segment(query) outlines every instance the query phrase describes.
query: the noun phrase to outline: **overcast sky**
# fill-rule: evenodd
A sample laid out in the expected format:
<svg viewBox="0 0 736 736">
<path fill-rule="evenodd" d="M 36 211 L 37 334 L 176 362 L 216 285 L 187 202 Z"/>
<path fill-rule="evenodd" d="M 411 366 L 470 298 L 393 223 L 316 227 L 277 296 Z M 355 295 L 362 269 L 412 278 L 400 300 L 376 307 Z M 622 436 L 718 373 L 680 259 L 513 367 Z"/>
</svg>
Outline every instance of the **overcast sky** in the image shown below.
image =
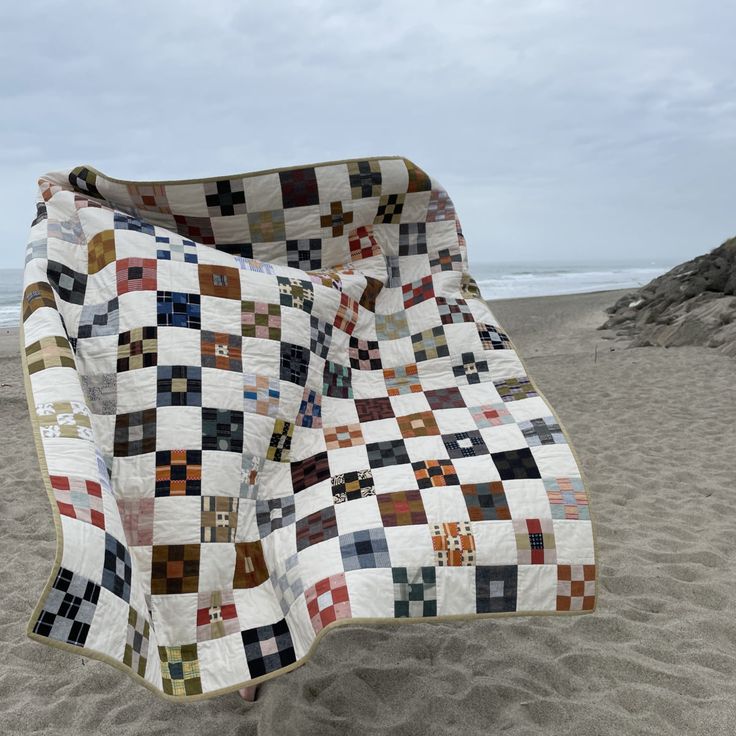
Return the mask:
<svg viewBox="0 0 736 736">
<path fill-rule="evenodd" d="M 138 179 L 194 178 L 333 159 L 390 154 L 408 156 L 442 182 L 455 201 L 468 240 L 471 263 L 495 261 L 650 259 L 676 263 L 711 249 L 736 232 L 735 190 L 736 172 L 736 4 L 725 0 L 538 0 L 343 2 L 257 0 L 54 1 L 24 0 L 0 8 L 0 190 L 2 217 L 0 267 L 21 266 L 39 174 L 87 163 L 115 177 Z"/>
</svg>

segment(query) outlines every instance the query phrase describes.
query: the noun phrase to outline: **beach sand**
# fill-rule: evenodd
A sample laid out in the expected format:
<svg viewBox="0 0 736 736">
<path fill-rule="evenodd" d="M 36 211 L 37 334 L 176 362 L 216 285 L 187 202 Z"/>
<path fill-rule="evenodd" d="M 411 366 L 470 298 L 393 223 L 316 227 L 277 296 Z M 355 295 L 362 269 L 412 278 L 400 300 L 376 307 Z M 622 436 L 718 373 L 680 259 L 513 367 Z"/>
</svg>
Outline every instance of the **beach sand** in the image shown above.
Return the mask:
<svg viewBox="0 0 736 736">
<path fill-rule="evenodd" d="M 736 467 L 736 361 L 703 348 L 626 348 L 595 328 L 605 321 L 604 309 L 625 292 L 601 293 L 492 302 L 491 309 L 514 341 L 535 382 L 558 413 L 576 448 L 592 500 L 601 577 L 599 606 L 596 614 L 576 617 L 524 617 L 454 623 L 342 627 L 329 633 L 305 666 L 261 686 L 256 704 L 245 704 L 235 694 L 203 702 L 178 705 L 160 700 L 117 670 L 28 640 L 24 629 L 54 560 L 53 520 L 38 471 L 21 377 L 16 332 L 0 333 L 0 519 L 0 634 L 4 646 L 0 675 L 0 733 L 5 734 L 242 734 L 479 734 L 619 736 L 657 734 L 724 736 L 736 732 L 736 511 Z"/>
</svg>

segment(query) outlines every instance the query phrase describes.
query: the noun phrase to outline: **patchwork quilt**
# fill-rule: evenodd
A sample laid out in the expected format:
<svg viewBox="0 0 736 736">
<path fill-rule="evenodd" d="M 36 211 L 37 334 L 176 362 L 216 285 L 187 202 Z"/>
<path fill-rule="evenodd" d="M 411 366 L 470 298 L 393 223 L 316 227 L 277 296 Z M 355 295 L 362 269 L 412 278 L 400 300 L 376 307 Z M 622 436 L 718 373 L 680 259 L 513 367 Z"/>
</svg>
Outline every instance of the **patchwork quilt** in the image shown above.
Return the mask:
<svg viewBox="0 0 736 736">
<path fill-rule="evenodd" d="M 113 179 L 87 166 L 42 176 L 27 252 L 21 332 L 27 392 L 42 474 L 54 514 L 59 546 L 54 568 L 28 627 L 30 638 L 114 664 L 157 693 L 181 699 L 213 696 L 278 676 L 304 662 L 325 630 L 346 623 L 478 618 L 508 614 L 569 614 L 594 610 L 596 578 L 592 530 L 581 472 L 559 422 L 533 382 L 468 272 L 465 243 L 452 200 L 436 180 L 404 157 L 350 160 L 191 181 L 131 182 Z"/>
</svg>

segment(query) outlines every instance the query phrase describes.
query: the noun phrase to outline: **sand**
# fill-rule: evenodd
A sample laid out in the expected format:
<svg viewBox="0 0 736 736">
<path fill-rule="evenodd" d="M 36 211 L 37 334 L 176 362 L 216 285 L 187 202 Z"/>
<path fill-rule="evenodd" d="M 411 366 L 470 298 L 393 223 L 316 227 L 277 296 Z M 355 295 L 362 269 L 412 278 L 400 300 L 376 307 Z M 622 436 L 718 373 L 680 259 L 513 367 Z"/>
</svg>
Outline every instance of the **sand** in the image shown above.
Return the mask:
<svg viewBox="0 0 736 736">
<path fill-rule="evenodd" d="M 29 641 L 23 631 L 54 559 L 53 523 L 36 462 L 20 372 L 16 333 L 0 334 L 0 396 L 3 414 L 0 430 L 0 591 L 0 632 L 4 651 L 0 676 L 0 733 L 5 734 L 266 734 L 539 734 L 552 735 L 733 734 L 736 730 L 736 511 L 736 464 L 736 360 L 704 348 L 625 348 L 595 328 L 605 320 L 604 310 L 624 292 L 601 293 L 492 302 L 491 307 L 516 344 L 532 376 L 565 423 L 581 461 L 592 498 L 601 575 L 599 610 L 594 615 L 567 618 L 527 617 L 457 623 L 341 627 L 328 634 L 309 663 L 260 687 L 258 701 L 250 706 L 234 695 L 182 706 L 160 700 L 113 668 Z"/>
</svg>

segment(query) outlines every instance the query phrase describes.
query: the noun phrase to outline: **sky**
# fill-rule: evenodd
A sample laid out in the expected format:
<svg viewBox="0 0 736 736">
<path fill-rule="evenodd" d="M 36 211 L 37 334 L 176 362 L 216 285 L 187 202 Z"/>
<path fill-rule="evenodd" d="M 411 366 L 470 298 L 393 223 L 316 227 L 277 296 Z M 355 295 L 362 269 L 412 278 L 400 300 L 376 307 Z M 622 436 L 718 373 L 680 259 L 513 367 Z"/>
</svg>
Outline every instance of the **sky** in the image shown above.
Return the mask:
<svg viewBox="0 0 736 736">
<path fill-rule="evenodd" d="M 21 267 L 34 203 L 38 175 L 87 163 L 114 177 L 141 180 L 225 175 L 267 168 L 365 156 L 404 155 L 444 184 L 454 201 L 468 242 L 470 262 L 663 262 L 672 265 L 704 253 L 735 234 L 734 187 L 736 180 L 736 4 L 722 0 L 577 0 L 329 1 L 171 0 L 111 2 L 26 0 L 0 8 L 0 236 L 0 267 Z"/>
</svg>

